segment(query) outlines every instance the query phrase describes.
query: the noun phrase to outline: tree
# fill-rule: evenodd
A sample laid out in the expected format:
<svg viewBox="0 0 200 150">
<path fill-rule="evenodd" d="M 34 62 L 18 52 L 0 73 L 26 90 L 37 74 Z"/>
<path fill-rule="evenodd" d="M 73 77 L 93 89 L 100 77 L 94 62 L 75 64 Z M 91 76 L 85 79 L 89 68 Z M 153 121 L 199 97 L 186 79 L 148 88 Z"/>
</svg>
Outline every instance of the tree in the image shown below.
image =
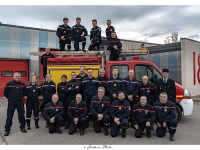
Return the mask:
<svg viewBox="0 0 200 150">
<path fill-rule="evenodd" d="M 178 39 L 178 32 L 173 32 L 171 36 L 167 36 L 167 37 L 164 41 L 165 44 L 174 43 L 181 41 L 179 40 Z"/>
</svg>

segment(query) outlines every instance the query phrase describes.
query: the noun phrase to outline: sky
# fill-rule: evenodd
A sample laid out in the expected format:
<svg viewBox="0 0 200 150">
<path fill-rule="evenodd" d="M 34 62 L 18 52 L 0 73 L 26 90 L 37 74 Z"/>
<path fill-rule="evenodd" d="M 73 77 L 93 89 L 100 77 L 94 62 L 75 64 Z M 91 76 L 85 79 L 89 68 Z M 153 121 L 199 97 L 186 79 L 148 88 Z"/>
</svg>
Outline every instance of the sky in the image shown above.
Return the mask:
<svg viewBox="0 0 200 150">
<path fill-rule="evenodd" d="M 200 41 L 200 5 L 67 5 L 66 4 L 62 5 L 1 5 L 0 8 L 1 13 L 0 18 L 0 22 L 4 24 L 10 24 L 24 26 L 47 29 L 56 30 L 59 25 L 63 24 L 62 20 L 64 16 L 69 18 L 69 26 L 73 27 L 76 23 L 76 17 L 81 17 L 81 24 L 86 27 L 87 30 L 90 31 L 92 27 L 92 19 L 97 19 L 97 24 L 102 30 L 102 36 L 105 36 L 106 22 L 107 19 L 110 19 L 117 32 L 118 38 L 139 41 L 154 43 L 164 44 L 164 39 L 172 34 L 172 32 L 178 32 L 179 38 L 187 38 L 195 40 Z"/>
</svg>

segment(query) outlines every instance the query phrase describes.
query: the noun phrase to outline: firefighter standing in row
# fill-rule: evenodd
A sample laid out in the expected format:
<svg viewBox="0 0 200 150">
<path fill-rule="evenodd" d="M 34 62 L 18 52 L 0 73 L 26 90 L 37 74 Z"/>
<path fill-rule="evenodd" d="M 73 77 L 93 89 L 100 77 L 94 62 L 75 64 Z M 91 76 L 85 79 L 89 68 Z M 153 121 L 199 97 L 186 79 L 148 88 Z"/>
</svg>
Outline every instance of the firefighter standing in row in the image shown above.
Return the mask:
<svg viewBox="0 0 200 150">
<path fill-rule="evenodd" d="M 100 70 L 99 68 L 99 76 L 97 78 L 100 84 L 100 86 L 105 88 L 105 95 L 108 96 L 107 87 L 107 83 L 108 79 L 105 75 L 105 71 L 102 67 Z"/>
<path fill-rule="evenodd" d="M 66 92 L 68 96 L 67 99 L 66 108 L 68 109 L 69 106 L 71 102 L 72 101 L 76 99 L 76 95 L 79 93 L 80 93 L 81 86 L 81 82 L 80 81 L 76 79 L 76 74 L 75 72 L 71 72 L 71 79 L 66 86 Z M 65 113 L 65 116 L 67 116 L 67 127 L 66 125 L 65 129 L 68 129 L 71 121 L 70 120 L 69 115 L 68 117 L 67 113 Z"/>
<path fill-rule="evenodd" d="M 82 86 L 82 82 L 85 77 L 89 77 L 88 76 L 85 72 L 85 66 L 80 66 L 80 74 L 77 75 L 76 78 L 81 84 Z M 83 92 L 81 87 L 80 92 L 80 93 L 83 97 Z"/>
<path fill-rule="evenodd" d="M 92 22 L 93 27 L 90 32 L 90 45 L 88 49 L 89 51 L 94 50 L 95 50 L 95 46 L 99 52 L 100 48 L 100 44 L 102 43 L 101 34 L 101 28 L 97 26 L 97 20 L 95 19 L 93 19 Z"/>
<path fill-rule="evenodd" d="M 111 126 L 111 131 L 110 133 L 112 137 L 116 137 L 118 133 L 120 128 L 122 129 L 121 137 L 124 138 L 126 137 L 126 130 L 128 127 L 128 118 L 130 115 L 130 106 L 129 102 L 125 100 L 125 95 L 123 91 L 120 91 L 118 95 L 118 99 L 113 102 L 110 108 L 110 114 L 112 119 Z"/>
<path fill-rule="evenodd" d="M 90 105 L 90 111 L 93 117 L 94 127 L 95 134 L 96 133 L 100 133 L 101 131 L 101 127 L 103 123 L 104 129 L 104 135 L 107 136 L 108 134 L 108 126 L 110 122 L 109 112 L 110 110 L 110 101 L 108 97 L 104 95 L 105 93 L 105 88 L 103 87 L 99 87 L 98 90 L 98 94 L 92 97 Z"/>
<path fill-rule="evenodd" d="M 63 18 L 63 25 L 59 25 L 58 29 L 57 27 L 57 31 L 56 33 L 59 39 L 60 46 L 60 50 L 63 51 L 65 51 L 65 45 L 67 44 L 68 51 L 72 50 L 71 49 L 71 28 L 72 27 L 68 26 L 68 18 L 64 17 L 66 18 Z"/>
<path fill-rule="evenodd" d="M 147 97 L 147 101 L 150 105 L 154 106 L 153 105 L 156 100 L 156 92 L 154 84 L 148 81 L 148 77 L 147 76 L 143 76 L 142 78 L 142 82 L 143 83 L 139 84 L 138 96 L 140 96 L 138 97 L 145 96 Z"/>
<path fill-rule="evenodd" d="M 55 83 L 51 80 L 52 76 L 49 74 L 46 75 L 46 80 L 43 84 L 42 86 L 43 98 L 43 107 L 45 107 L 47 103 L 51 102 L 52 99 L 52 95 L 56 93 L 56 87 Z M 46 127 L 48 127 L 48 123 L 46 121 Z"/>
<path fill-rule="evenodd" d="M 44 79 L 45 79 L 47 72 L 47 59 L 49 58 L 53 58 L 54 56 L 54 54 L 52 53 L 50 53 L 50 48 L 46 47 L 45 50 L 45 55 L 44 53 L 41 57 L 41 63 L 43 66 L 43 75 Z"/>
<path fill-rule="evenodd" d="M 156 117 L 155 112 L 153 108 L 154 107 L 147 103 L 147 97 L 145 96 L 141 96 L 140 98 L 140 102 L 138 103 L 134 106 L 131 114 L 132 118 L 132 125 L 134 126 L 135 130 L 135 137 L 138 138 L 142 137 L 144 129 L 146 128 L 147 136 L 147 138 L 151 138 L 151 132 L 153 129 L 153 124 L 155 120 Z"/>
<path fill-rule="evenodd" d="M 68 132 L 70 136 L 76 132 L 77 128 L 80 128 L 80 134 L 81 136 L 84 135 L 84 131 L 86 127 L 87 121 L 86 114 L 87 116 L 87 106 L 86 101 L 85 103 L 82 99 L 82 95 L 81 94 L 77 94 L 75 100 L 71 101 L 67 112 L 71 122 L 69 128 Z"/>
<path fill-rule="evenodd" d="M 155 123 L 157 127 L 156 131 L 159 138 L 160 137 L 164 137 L 166 132 L 166 131 L 167 126 L 170 134 L 170 141 L 174 141 L 175 140 L 174 135 L 175 134 L 177 125 L 176 114 L 175 104 L 172 101 L 168 100 L 168 97 L 166 93 L 164 92 L 159 94 L 159 101 L 156 101 L 154 104 L 154 108 L 156 115 Z"/>
<path fill-rule="evenodd" d="M 15 109 L 17 109 L 18 115 L 18 119 L 20 124 L 20 128 L 23 133 L 25 133 L 27 132 L 25 128 L 25 124 L 24 109 L 24 103 L 23 98 L 26 94 L 26 87 L 24 83 L 20 81 L 21 75 L 19 72 L 15 72 L 13 76 L 13 80 L 7 83 L 4 89 L 4 95 L 8 100 L 7 117 L 6 121 L 5 130 L 4 136 L 8 136 L 10 133 L 11 128 L 12 124 L 13 114 L 14 116 Z"/>
<path fill-rule="evenodd" d="M 65 74 L 61 76 L 61 78 L 62 82 L 58 83 L 57 88 L 57 92 L 59 97 L 59 101 L 61 101 L 63 103 L 64 107 L 63 119 L 64 119 L 63 125 L 66 127 L 67 118 L 66 116 L 68 107 L 67 106 L 67 99 L 68 97 L 66 91 L 67 80 L 67 76 Z"/>
<path fill-rule="evenodd" d="M 123 80 L 122 78 L 118 76 L 118 68 L 114 67 L 112 70 L 112 75 L 110 79 L 108 79 L 107 84 L 108 97 L 109 97 L 111 105 L 112 103 L 112 102 L 118 98 L 118 96 L 117 96 L 119 91 L 122 90 L 122 86 Z"/>
<path fill-rule="evenodd" d="M 64 107 L 62 102 L 58 101 L 59 98 L 57 94 L 53 94 L 52 96 L 52 100 L 45 105 L 45 108 L 43 114 L 44 114 L 44 118 L 45 118 L 48 124 L 49 129 L 49 133 L 51 133 L 51 134 L 55 132 L 59 133 L 57 134 L 62 134 L 62 131 L 60 131 L 60 127 L 62 126 L 63 119 Z"/>
<path fill-rule="evenodd" d="M 74 45 L 75 51 L 79 51 L 79 42 L 82 42 L 82 51 L 86 51 L 85 49 L 86 41 L 86 37 L 84 37 L 88 35 L 88 34 L 87 30 L 84 26 L 79 23 L 81 23 L 81 19 L 82 18 L 78 17 L 76 19 L 76 25 L 73 26 L 71 31 L 71 35 L 72 43 L 74 43 Z"/>
<path fill-rule="evenodd" d="M 164 68 L 163 70 L 162 68 L 162 74 L 163 78 L 158 80 L 157 82 L 157 86 L 156 86 L 157 88 L 156 93 L 157 97 L 156 95 L 157 100 L 159 100 L 159 94 L 163 92 L 166 92 L 168 97 L 168 100 L 172 101 L 175 105 L 176 103 L 176 89 L 174 80 L 168 77 L 169 69 Z"/>
<path fill-rule="evenodd" d="M 34 114 L 35 128 L 38 129 L 39 127 L 38 123 L 39 121 L 39 100 L 38 98 L 41 94 L 41 89 L 39 84 L 37 84 L 37 81 L 36 76 L 31 76 L 31 80 L 29 81 L 31 81 L 26 87 L 26 94 L 27 98 L 26 105 L 26 116 L 27 130 L 31 130 L 31 126 L 30 125 L 32 112 L 32 110 Z"/>
<path fill-rule="evenodd" d="M 111 20 L 107 20 L 107 27 L 105 33 L 106 31 L 106 37 L 108 41 L 110 40 L 111 36 L 111 32 L 115 31 L 115 29 L 112 25 L 111 27 Z"/>
</svg>

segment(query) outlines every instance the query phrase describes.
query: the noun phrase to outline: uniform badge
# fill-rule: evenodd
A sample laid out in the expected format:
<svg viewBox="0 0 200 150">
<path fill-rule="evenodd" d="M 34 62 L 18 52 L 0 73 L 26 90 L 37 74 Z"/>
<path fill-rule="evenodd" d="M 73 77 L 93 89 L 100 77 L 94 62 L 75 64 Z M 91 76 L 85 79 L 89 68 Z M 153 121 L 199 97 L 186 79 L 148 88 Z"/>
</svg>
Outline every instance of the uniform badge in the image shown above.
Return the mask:
<svg viewBox="0 0 200 150">
<path fill-rule="evenodd" d="M 112 29 L 109 30 L 112 31 Z"/>
<path fill-rule="evenodd" d="M 64 29 L 64 33 L 66 33 L 66 31 Z"/>
<path fill-rule="evenodd" d="M 164 111 L 167 112 L 167 109 L 165 107 Z"/>
<path fill-rule="evenodd" d="M 119 107 L 119 110 L 121 110 L 121 107 Z"/>
<path fill-rule="evenodd" d="M 63 87 L 62 89 L 64 89 Z"/>
<path fill-rule="evenodd" d="M 19 88 L 17 87 L 16 87 L 17 89 Z"/>
<path fill-rule="evenodd" d="M 148 93 L 151 91 L 147 90 Z"/>
<path fill-rule="evenodd" d="M 113 85 L 116 86 L 116 84 Z"/>
<path fill-rule="evenodd" d="M 32 91 L 35 92 L 35 90 Z"/>
<path fill-rule="evenodd" d="M 79 32 L 79 30 L 76 31 Z"/>
<path fill-rule="evenodd" d="M 58 109 L 55 110 L 58 111 Z"/>
<path fill-rule="evenodd" d="M 162 87 L 160 87 L 160 89 L 161 91 Z"/>
<path fill-rule="evenodd" d="M 132 88 L 132 85 L 129 86 Z"/>
<path fill-rule="evenodd" d="M 78 112 L 78 110 L 76 108 L 76 112 Z"/>
<path fill-rule="evenodd" d="M 145 114 L 147 114 L 147 110 L 146 109 Z"/>
<path fill-rule="evenodd" d="M 102 107 L 104 107 L 104 104 L 102 104 Z"/>
</svg>

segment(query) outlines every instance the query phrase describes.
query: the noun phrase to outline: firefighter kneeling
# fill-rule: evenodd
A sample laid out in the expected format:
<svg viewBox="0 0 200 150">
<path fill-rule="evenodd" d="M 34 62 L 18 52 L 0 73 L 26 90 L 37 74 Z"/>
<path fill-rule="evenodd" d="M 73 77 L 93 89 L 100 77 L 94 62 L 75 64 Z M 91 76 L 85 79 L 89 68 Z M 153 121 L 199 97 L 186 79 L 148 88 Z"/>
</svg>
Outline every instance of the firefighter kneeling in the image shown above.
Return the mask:
<svg viewBox="0 0 200 150">
<path fill-rule="evenodd" d="M 151 132 L 153 128 L 153 124 L 156 116 L 155 115 L 155 111 L 154 111 L 152 106 L 151 105 L 147 103 L 147 97 L 145 96 L 141 96 L 140 98 L 140 102 L 135 105 L 132 111 L 132 123 L 135 129 L 135 137 L 138 138 L 142 137 L 144 129 L 146 128 L 147 134 L 147 138 L 151 138 Z"/>
</svg>

